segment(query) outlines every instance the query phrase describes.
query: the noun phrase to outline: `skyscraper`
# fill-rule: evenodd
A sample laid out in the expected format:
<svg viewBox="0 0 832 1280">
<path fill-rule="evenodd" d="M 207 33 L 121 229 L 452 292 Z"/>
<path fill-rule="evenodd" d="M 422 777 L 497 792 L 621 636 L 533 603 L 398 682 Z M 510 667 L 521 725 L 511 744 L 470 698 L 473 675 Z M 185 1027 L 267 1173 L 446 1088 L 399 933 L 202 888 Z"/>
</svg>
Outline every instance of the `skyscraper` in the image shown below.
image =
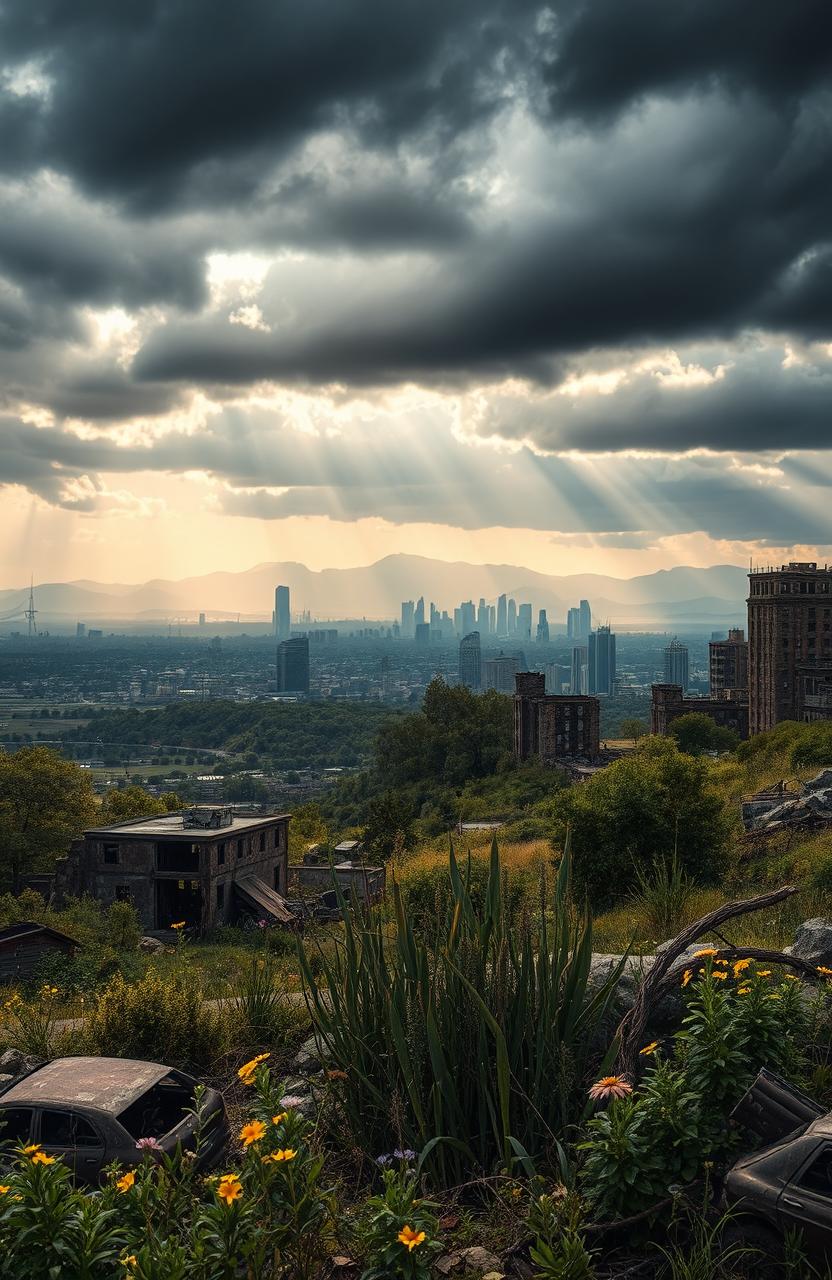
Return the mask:
<svg viewBox="0 0 832 1280">
<path fill-rule="evenodd" d="M 518 609 L 517 632 L 517 637 L 522 643 L 531 639 L 532 619 L 532 605 L 529 603 L 522 603 Z"/>
<path fill-rule="evenodd" d="M 499 638 L 503 638 L 507 636 L 507 598 L 505 594 L 501 594 L 498 598 L 497 605 L 497 634 Z"/>
<path fill-rule="evenodd" d="M 488 617 L 489 619 L 488 608 L 485 599 L 481 597 L 478 605 L 476 623 L 481 636 L 488 636 Z"/>
<path fill-rule="evenodd" d="M 570 689 L 573 696 L 586 694 L 588 681 L 587 676 L 588 657 L 587 646 L 575 644 L 572 651 Z"/>
<path fill-rule="evenodd" d="M 587 648 L 588 682 L 588 693 L 592 695 L 598 694 L 607 695 L 614 693 L 616 670 L 616 638 L 608 625 L 598 627 L 596 631 L 590 633 Z"/>
<path fill-rule="evenodd" d="M 411 600 L 402 602 L 401 607 L 401 634 L 403 639 L 413 639 L 415 622 L 414 619 L 414 602 Z"/>
<path fill-rule="evenodd" d="M 275 637 L 278 643 L 289 639 L 291 632 L 290 591 L 288 586 L 280 585 L 275 589 L 275 604 L 274 613 Z"/>
<path fill-rule="evenodd" d="M 517 627 L 517 610 L 516 601 L 512 598 L 508 600 L 507 618 L 508 634 L 510 638 L 515 635 Z"/>
<path fill-rule="evenodd" d="M 472 601 L 465 601 L 460 605 L 461 619 L 461 633 L 463 636 L 475 630 L 477 623 L 475 607 Z"/>
<path fill-rule="evenodd" d="M 590 606 L 588 601 L 584 599 L 579 603 L 580 625 L 580 637 L 583 641 L 587 640 L 592 629 L 591 612 Z"/>
<path fill-rule="evenodd" d="M 459 682 L 472 690 L 479 690 L 481 685 L 481 658 L 480 635 L 478 630 L 464 636 L 460 643 L 459 650 Z"/>
<path fill-rule="evenodd" d="M 748 602 L 749 728 L 752 735 L 769 729 L 783 720 L 807 721 L 832 718 L 832 568 L 818 566 L 816 562 L 791 562 L 779 568 L 750 573 Z"/>
<path fill-rule="evenodd" d="M 729 630 L 727 638 L 711 639 L 709 646 L 709 656 L 710 698 L 725 698 L 746 699 L 748 695 L 749 680 L 748 657 L 748 643 L 743 629 L 734 628 Z"/>
<path fill-rule="evenodd" d="M 664 683 L 681 686 L 683 690 L 687 690 L 689 681 L 689 654 L 688 647 L 674 638 L 664 651 Z"/>
<path fill-rule="evenodd" d="M 568 610 L 567 617 L 567 638 L 573 640 L 578 640 L 580 637 L 580 613 L 579 609 L 573 607 Z"/>
<path fill-rule="evenodd" d="M 431 634 L 430 624 L 425 622 L 417 622 L 415 629 L 415 641 L 418 646 L 425 647 L 430 644 Z"/>
<path fill-rule="evenodd" d="M 512 656 L 502 654 L 482 663 L 482 686 L 484 690 L 494 690 L 505 693 L 513 693 L 515 677 L 518 670 L 518 659 Z"/>
<path fill-rule="evenodd" d="M 536 639 L 538 643 L 549 643 L 549 628 L 545 609 L 539 610 L 539 619 L 536 634 Z"/>
<path fill-rule="evenodd" d="M 308 693 L 310 688 L 309 640 L 306 636 L 287 639 L 278 645 L 277 660 L 277 692 Z"/>
<path fill-rule="evenodd" d="M 416 627 L 425 623 L 425 606 L 424 597 L 420 596 L 416 604 L 414 619 Z"/>
</svg>

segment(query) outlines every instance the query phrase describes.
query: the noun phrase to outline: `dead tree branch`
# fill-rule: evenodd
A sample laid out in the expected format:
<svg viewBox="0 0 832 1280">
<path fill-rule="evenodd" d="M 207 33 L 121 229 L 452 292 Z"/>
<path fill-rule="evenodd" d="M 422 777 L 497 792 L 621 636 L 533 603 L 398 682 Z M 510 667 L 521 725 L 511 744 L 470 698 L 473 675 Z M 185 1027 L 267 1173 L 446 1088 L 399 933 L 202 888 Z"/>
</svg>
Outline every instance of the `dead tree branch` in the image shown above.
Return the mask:
<svg viewBox="0 0 832 1280">
<path fill-rule="evenodd" d="M 793 886 L 785 886 L 771 892 L 751 898 L 724 904 L 681 931 L 657 957 L 639 990 L 633 1007 L 622 1019 L 617 1032 L 619 1044 L 618 1069 L 621 1074 L 632 1076 L 635 1072 L 651 1011 L 676 979 L 672 972 L 682 954 L 703 936 L 714 931 L 727 920 L 774 906 L 795 894 L 798 890 Z M 780 952 L 727 947 L 720 950 L 714 958 L 735 959 L 745 958 L 760 959 L 770 963 L 785 964 L 816 976 L 815 967 Z"/>
</svg>

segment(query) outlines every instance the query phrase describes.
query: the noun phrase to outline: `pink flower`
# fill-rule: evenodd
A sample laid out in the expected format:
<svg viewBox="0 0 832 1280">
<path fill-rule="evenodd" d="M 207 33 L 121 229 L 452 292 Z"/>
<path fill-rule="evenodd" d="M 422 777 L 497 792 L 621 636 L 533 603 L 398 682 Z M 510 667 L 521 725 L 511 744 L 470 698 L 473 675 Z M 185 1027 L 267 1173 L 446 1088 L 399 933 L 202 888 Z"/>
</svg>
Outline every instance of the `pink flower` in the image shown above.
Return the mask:
<svg viewBox="0 0 832 1280">
<path fill-rule="evenodd" d="M 625 1078 L 618 1076 L 608 1076 L 602 1078 L 589 1089 L 589 1097 L 594 1101 L 605 1101 L 626 1096 L 632 1092 L 632 1086 Z"/>
<path fill-rule="evenodd" d="M 161 1152 L 163 1149 L 155 1137 L 149 1136 L 138 1139 L 136 1143 L 136 1149 L 142 1152 Z"/>
</svg>

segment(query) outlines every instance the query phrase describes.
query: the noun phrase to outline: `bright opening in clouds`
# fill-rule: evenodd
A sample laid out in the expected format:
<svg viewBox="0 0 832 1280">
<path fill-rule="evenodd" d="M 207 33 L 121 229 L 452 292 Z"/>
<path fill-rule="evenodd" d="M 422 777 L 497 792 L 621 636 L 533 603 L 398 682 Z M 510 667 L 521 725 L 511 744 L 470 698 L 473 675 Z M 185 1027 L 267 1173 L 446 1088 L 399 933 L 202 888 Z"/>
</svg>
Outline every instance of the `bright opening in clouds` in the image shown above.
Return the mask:
<svg viewBox="0 0 832 1280">
<path fill-rule="evenodd" d="M 317 567 L 365 563 L 395 550 L 477 561 L 510 561 L 553 573 L 590 569 L 625 575 L 679 563 L 698 564 L 828 552 L 832 385 L 832 8 L 821 0 L 663 0 L 419 0 L 365 0 L 124 2 L 5 0 L 0 9 L 0 562 L 6 583 L 25 580 L 34 543 L 41 574 L 136 579 L 292 559 Z"/>
</svg>

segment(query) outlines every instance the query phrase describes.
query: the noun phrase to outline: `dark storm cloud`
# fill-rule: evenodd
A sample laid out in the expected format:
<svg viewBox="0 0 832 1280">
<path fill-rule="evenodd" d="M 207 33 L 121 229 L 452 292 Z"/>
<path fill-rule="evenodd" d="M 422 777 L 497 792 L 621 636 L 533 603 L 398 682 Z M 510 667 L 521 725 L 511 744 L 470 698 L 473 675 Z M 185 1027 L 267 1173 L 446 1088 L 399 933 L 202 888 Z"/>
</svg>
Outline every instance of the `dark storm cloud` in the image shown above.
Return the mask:
<svg viewBox="0 0 832 1280">
<path fill-rule="evenodd" d="M 309 133 L 349 118 L 370 141 L 396 142 L 423 129 L 449 138 L 489 114 L 506 89 L 490 71 L 529 7 L 518 0 L 456 0 L 452 5 L 443 0 L 364 0 L 360 3 L 320 0 L 278 5 L 268 0 L 118 0 L 78 0 L 70 6 L 59 0 L 7 0 L 0 15 L 0 42 L 9 60 L 41 62 L 51 87 L 36 109 L 13 105 L 9 133 L 25 114 L 30 158 L 75 174 L 88 190 L 125 197 L 144 207 L 165 205 L 198 193 L 208 203 L 243 197 L 257 188 L 265 159 L 283 156 Z"/>
</svg>

